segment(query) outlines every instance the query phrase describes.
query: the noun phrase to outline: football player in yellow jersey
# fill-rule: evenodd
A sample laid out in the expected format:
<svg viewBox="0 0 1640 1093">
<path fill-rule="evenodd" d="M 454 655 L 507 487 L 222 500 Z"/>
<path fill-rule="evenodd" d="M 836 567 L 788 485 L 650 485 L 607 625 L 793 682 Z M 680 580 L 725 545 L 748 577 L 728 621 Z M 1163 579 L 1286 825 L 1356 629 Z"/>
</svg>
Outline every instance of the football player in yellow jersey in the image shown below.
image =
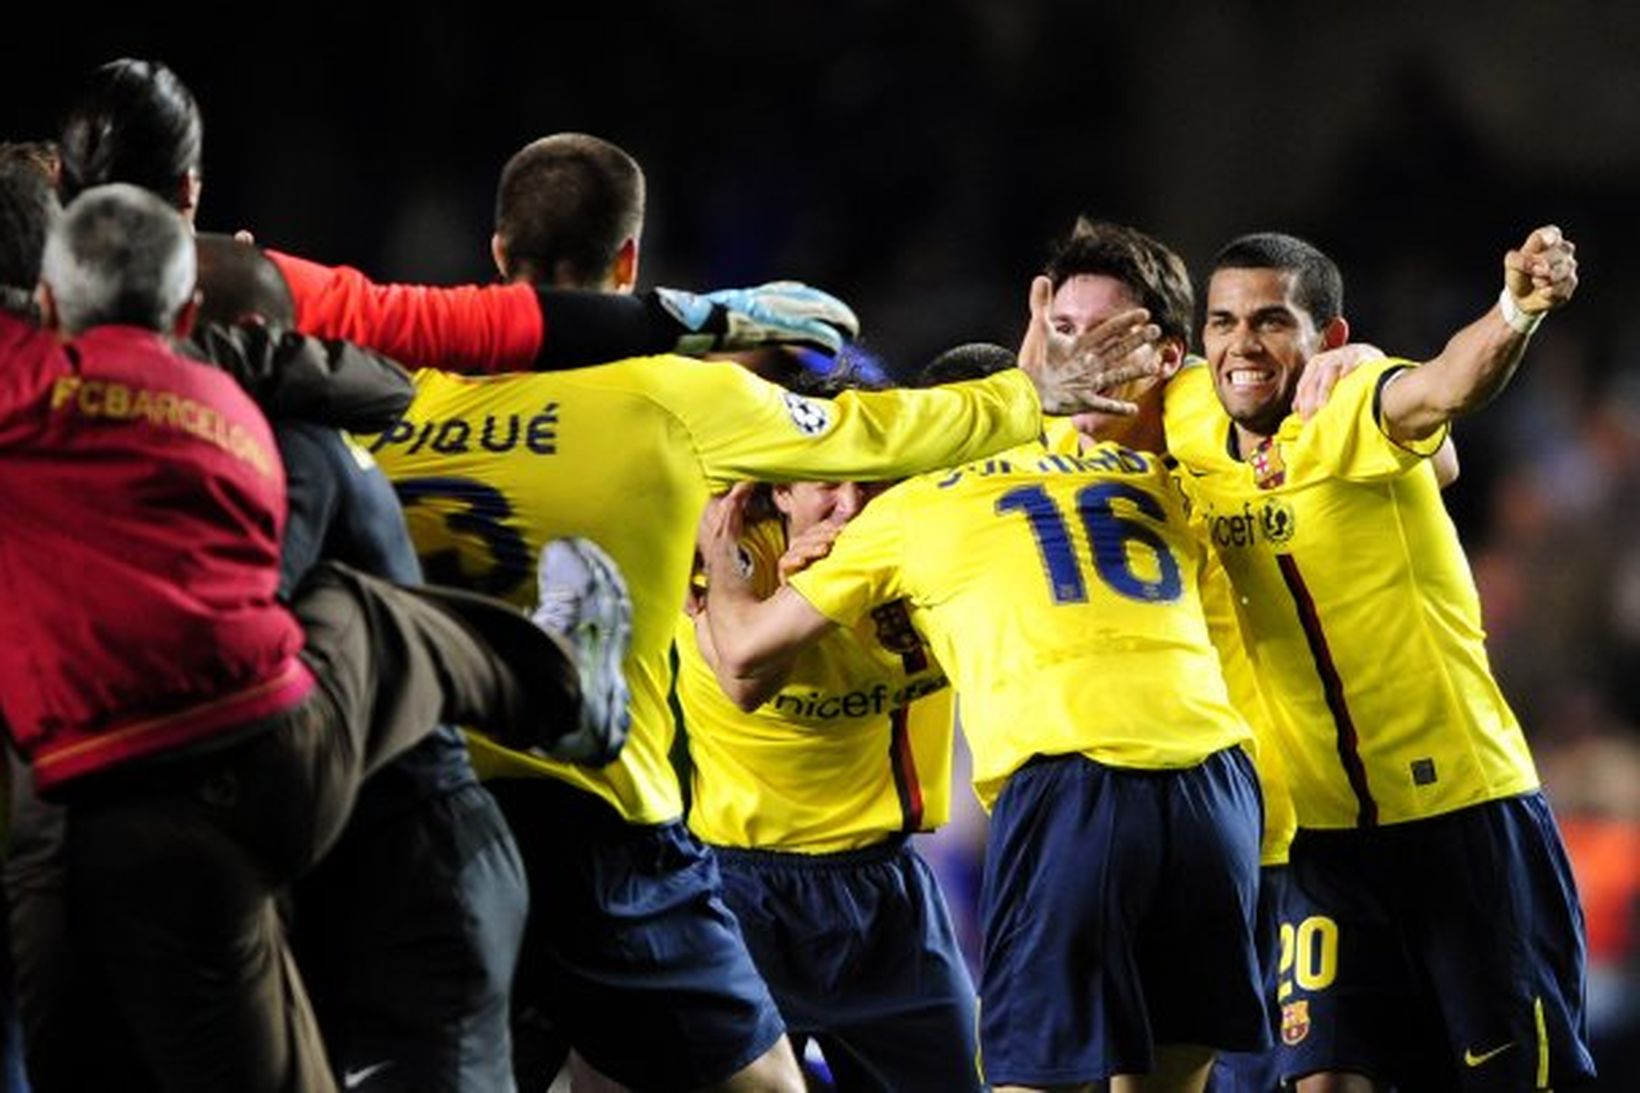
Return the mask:
<svg viewBox="0 0 1640 1093">
<path fill-rule="evenodd" d="M 943 671 L 911 626 L 903 602 L 880 606 L 852 630 L 838 629 L 756 679 L 718 678 L 705 615 L 680 616 L 676 694 L 687 736 L 692 782 L 690 829 L 717 852 L 727 903 L 739 920 L 749 948 L 794 1038 L 818 1041 L 838 1090 L 978 1090 L 974 988 L 934 874 L 908 842 L 909 834 L 938 828 L 949 816 L 954 721 L 951 697 Z M 802 482 L 759 488 L 773 513 L 748 526 L 741 544 L 758 595 L 767 596 L 816 556 L 881 486 L 844 482 Z M 857 384 L 846 371 L 795 387 L 807 395 L 828 395 Z M 1011 369 L 1014 354 L 1000 350 Z"/>
<path fill-rule="evenodd" d="M 836 400 L 804 399 L 759 380 L 735 365 L 664 356 L 627 360 L 570 373 L 465 378 L 424 370 L 415 374 L 419 395 L 406 418 L 371 447 L 402 493 L 410 528 L 431 573 L 530 603 L 539 554 L 549 541 L 572 537 L 596 542 L 624 574 L 633 607 L 631 648 L 624 665 L 632 695 L 630 736 L 620 757 L 600 769 L 586 769 L 474 741 L 474 763 L 485 764 L 526 860 L 533 904 L 515 989 L 515 1004 L 541 1008 L 599 1072 L 636 1087 L 801 1089 L 801 1081 L 776 1010 L 720 897 L 716 862 L 682 825 L 680 791 L 666 756 L 673 731 L 666 702 L 673 621 L 686 588 L 698 517 L 713 483 L 739 478 L 886 477 L 969 458 L 1022 441 L 1040 430 L 1040 407 L 1100 404 L 1093 392 L 1124 368 L 1088 368 L 1124 359 L 1156 337 L 1143 312 L 1133 310 L 1083 341 L 1089 356 L 1066 368 L 1032 351 L 1032 369 L 938 391 L 845 394 Z M 495 254 L 504 277 L 616 292 L 629 290 L 636 276 L 643 193 L 641 170 L 623 151 L 586 135 L 564 134 L 527 145 L 505 168 L 499 189 Z"/>
<path fill-rule="evenodd" d="M 719 506 L 707 554 L 713 605 L 707 615 L 721 670 L 748 679 L 837 626 L 851 627 L 881 603 L 904 599 L 957 689 L 974 763 L 974 787 L 993 817 L 982 900 L 985 944 L 981 989 L 981 1060 L 996 1089 L 1088 1089 L 1108 1078 L 1115 1090 L 1201 1090 L 1214 1049 L 1252 1050 L 1269 1041 L 1254 940 L 1260 811 L 1246 723 L 1232 710 L 1202 611 L 1196 579 L 1204 554 L 1162 458 L 1109 443 L 1074 443 L 1026 445 L 985 461 L 907 480 L 875 499 L 838 537 L 829 555 L 761 601 L 736 564 L 738 486 Z M 1117 245 L 1133 250 L 1122 274 L 1149 288 L 1159 275 L 1136 234 L 1122 230 Z M 1104 302 L 1119 311 L 1151 298 L 1114 279 Z M 1159 353 L 1170 368 L 1180 360 L 1188 319 L 1179 317 Z M 1033 287 L 1033 316 L 1045 328 L 1054 289 L 1043 277 Z M 1166 331 L 1166 309 L 1150 308 Z"/>
<path fill-rule="evenodd" d="M 1160 454 L 1166 450 L 1166 426 L 1187 426 L 1196 414 L 1220 412 L 1210 384 L 1199 388 L 1206 371 L 1200 358 L 1186 359 L 1184 352 L 1193 315 L 1193 294 L 1184 262 L 1165 245 L 1134 229 L 1080 218 L 1071 232 L 1054 242 L 1045 272 L 1055 287 L 1049 322 L 1059 336 L 1076 337 L 1106 319 L 1111 313 L 1140 299 L 1177 346 L 1158 381 L 1138 381 L 1122 393 L 1139 405 L 1138 413 L 1127 420 L 1092 414 L 1069 419 L 1050 433 L 1050 443 L 1075 452 L 1091 446 L 1094 437 L 1115 433 L 1128 447 Z M 1264 816 L 1260 855 L 1258 939 L 1264 974 L 1265 1002 L 1274 1015 L 1278 975 L 1280 894 L 1285 882 L 1287 854 L 1296 823 L 1277 748 L 1271 744 L 1268 718 L 1222 567 L 1209 553 L 1201 577 L 1202 605 L 1234 708 L 1250 723 L 1258 746 L 1250 751 L 1259 777 Z M 1273 1048 L 1255 1052 L 1219 1052 L 1208 1088 L 1218 1093 L 1267 1093 L 1275 1088 Z M 1355 355 L 1350 349 L 1339 349 L 1332 357 Z"/>
<path fill-rule="evenodd" d="M 1506 255 L 1500 301 L 1424 365 L 1384 359 L 1348 374 L 1308 422 L 1290 413 L 1297 376 L 1309 356 L 1347 339 L 1338 269 L 1313 246 L 1287 235 L 1244 236 L 1219 253 L 1209 286 L 1204 344 L 1222 412 L 1187 434 L 1169 426 L 1169 442 L 1235 591 L 1288 768 L 1299 821 L 1282 942 L 1293 988 L 1282 1004 L 1283 1073 L 1305 1090 L 1565 1088 L 1589 1079 L 1594 1068 L 1584 1043 L 1582 922 L 1569 869 L 1519 726 L 1490 675 L 1474 584 L 1428 460 L 1455 417 L 1484 403 L 1505 385 L 1538 322 L 1576 289 L 1576 258 L 1558 229 L 1546 226 Z"/>
</svg>

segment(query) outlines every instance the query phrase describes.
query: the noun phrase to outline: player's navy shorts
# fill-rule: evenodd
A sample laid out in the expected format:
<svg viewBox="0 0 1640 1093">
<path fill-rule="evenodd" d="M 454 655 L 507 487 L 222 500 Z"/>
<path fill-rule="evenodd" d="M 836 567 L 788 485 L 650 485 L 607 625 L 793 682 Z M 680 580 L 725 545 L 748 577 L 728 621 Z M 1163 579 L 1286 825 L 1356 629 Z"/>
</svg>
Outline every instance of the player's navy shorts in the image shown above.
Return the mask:
<svg viewBox="0 0 1640 1093">
<path fill-rule="evenodd" d="M 1358 1072 L 1409 1090 L 1524 1090 L 1574 1087 L 1591 1079 L 1595 1068 L 1586 1045 L 1584 924 L 1570 868 L 1547 802 L 1536 791 L 1426 819 L 1369 829 L 1301 830 L 1291 849 L 1291 879 L 1283 912 L 1281 1055 L 1284 1077 L 1327 1071 Z"/>
<path fill-rule="evenodd" d="M 1275 1038 L 1279 1025 L 1280 1008 L 1277 997 L 1281 949 L 1280 921 L 1288 875 L 1288 865 L 1262 865 L 1259 876 L 1257 943 L 1263 978 L 1263 998 L 1266 1008 L 1266 1019 L 1273 1038 L 1270 1046 L 1256 1051 L 1219 1052 L 1214 1062 L 1204 1093 L 1277 1093 L 1280 1089 L 1280 1059 Z"/>
<path fill-rule="evenodd" d="M 1255 933 L 1262 809 L 1256 777 L 1241 748 L 1216 752 L 1194 768 L 1150 772 L 1105 766 L 1081 756 L 1036 757 L 1010 777 L 994 807 L 981 901 L 984 953 L 981 987 L 981 1058 L 986 1077 L 992 1084 L 1058 1085 L 1150 1070 L 1154 1044 L 1201 1044 L 1225 1050 L 1255 1050 L 1269 1043 Z"/>
<path fill-rule="evenodd" d="M 678 822 L 649 826 L 631 825 L 597 796 L 550 778 L 511 778 L 486 783 L 506 813 L 524 858 L 531 896 L 531 912 L 515 985 L 515 1005 L 544 1009 L 573 1047 L 601 1073 L 634 1089 L 690 1089 L 721 1082 L 765 1054 L 785 1033 L 781 1017 L 747 950 L 738 922 L 721 899 L 721 882 L 715 856 Z"/>
<path fill-rule="evenodd" d="M 960 952 L 948 911 L 929 867 L 901 836 L 869 848 L 821 855 L 717 848 L 727 902 L 739 919 L 749 947 L 794 1037 L 810 1036 L 818 1042 L 839 1088 L 960 1093 L 982 1089 L 977 1067 L 974 988 Z"/>
</svg>

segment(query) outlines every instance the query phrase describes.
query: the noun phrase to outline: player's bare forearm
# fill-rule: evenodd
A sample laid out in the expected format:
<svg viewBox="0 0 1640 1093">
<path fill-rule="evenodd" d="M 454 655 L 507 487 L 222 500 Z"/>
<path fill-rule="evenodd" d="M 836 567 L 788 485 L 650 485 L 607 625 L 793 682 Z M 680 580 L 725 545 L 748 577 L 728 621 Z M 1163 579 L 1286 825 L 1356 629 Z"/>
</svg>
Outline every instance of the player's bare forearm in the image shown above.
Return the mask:
<svg viewBox="0 0 1640 1093">
<path fill-rule="evenodd" d="M 707 617 L 717 655 L 719 679 L 726 675 L 753 684 L 775 678 L 775 690 L 798 653 L 833 624 L 787 585 L 765 600 L 758 600 L 748 584 L 733 582 L 728 592 L 717 582 L 719 574 L 712 572 Z"/>
<path fill-rule="evenodd" d="M 721 690 L 739 709 L 748 712 L 756 709 L 776 694 L 784 684 L 796 659 L 795 651 L 788 657 L 772 661 L 754 675 L 738 676 L 725 669 L 723 660 L 718 654 L 713 640 L 707 610 L 694 615 L 694 622 L 698 646 L 704 660 L 711 666 Z"/>
<path fill-rule="evenodd" d="M 1384 389 L 1382 407 L 1386 430 L 1394 440 L 1406 442 L 1424 440 L 1456 418 L 1482 407 L 1507 385 L 1524 353 L 1528 338 L 1509 326 L 1496 307 L 1454 335 L 1440 354 L 1430 361 L 1396 376 Z"/>
<path fill-rule="evenodd" d="M 1386 429 L 1395 440 L 1408 441 L 1426 439 L 1456 417 L 1485 405 L 1507 384 L 1520 361 L 1530 336 L 1545 314 L 1569 302 L 1578 284 L 1575 247 L 1553 224 L 1533 230 L 1520 248 L 1508 251 L 1504 259 L 1505 288 L 1496 306 L 1454 335 L 1440 355 L 1420 367 L 1399 375 L 1384 388 L 1382 408 Z"/>
</svg>

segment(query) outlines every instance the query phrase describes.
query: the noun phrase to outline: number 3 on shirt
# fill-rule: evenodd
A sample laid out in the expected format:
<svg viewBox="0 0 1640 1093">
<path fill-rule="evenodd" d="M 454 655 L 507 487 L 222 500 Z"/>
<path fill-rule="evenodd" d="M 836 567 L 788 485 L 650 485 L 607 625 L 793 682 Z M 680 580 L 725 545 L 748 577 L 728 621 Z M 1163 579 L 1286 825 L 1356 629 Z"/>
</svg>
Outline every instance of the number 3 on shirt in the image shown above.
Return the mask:
<svg viewBox="0 0 1640 1093">
<path fill-rule="evenodd" d="M 523 538 L 505 522 L 514 514 L 510 503 L 498 489 L 472 480 L 458 477 L 424 477 L 399 480 L 394 485 L 406 510 L 429 500 L 449 507 L 444 518 L 447 536 L 468 535 L 484 546 L 489 570 L 476 574 L 468 573 L 461 564 L 460 551 L 453 542 L 430 549 L 427 544 L 417 543 L 428 579 L 435 583 L 456 585 L 504 598 L 517 591 L 534 572 L 532 555 Z"/>
<path fill-rule="evenodd" d="M 1078 491 L 1075 502 L 1093 553 L 1094 570 L 1102 581 L 1120 595 L 1147 603 L 1177 600 L 1182 592 L 1179 564 L 1157 531 L 1133 518 L 1116 514 L 1111 502 L 1120 499 L 1131 503 L 1142 515 L 1160 521 L 1167 517 L 1154 496 L 1130 484 L 1118 482 L 1095 482 Z M 1022 512 L 1027 519 L 1043 561 L 1054 602 L 1060 605 L 1087 601 L 1087 590 L 1082 569 L 1061 508 L 1041 484 L 1014 488 L 997 499 L 994 507 L 999 514 Z M 1134 572 L 1129 557 L 1129 544 L 1142 544 L 1154 552 L 1159 576 L 1146 580 Z"/>
</svg>

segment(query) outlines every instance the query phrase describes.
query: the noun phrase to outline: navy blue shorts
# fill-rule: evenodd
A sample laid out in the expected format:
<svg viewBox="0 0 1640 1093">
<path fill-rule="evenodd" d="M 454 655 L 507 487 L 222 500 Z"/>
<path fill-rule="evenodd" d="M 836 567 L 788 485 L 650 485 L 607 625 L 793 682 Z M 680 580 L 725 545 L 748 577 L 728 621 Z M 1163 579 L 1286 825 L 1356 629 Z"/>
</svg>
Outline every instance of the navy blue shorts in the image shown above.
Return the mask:
<svg viewBox="0 0 1640 1093">
<path fill-rule="evenodd" d="M 1259 878 L 1257 945 L 1263 978 L 1263 995 L 1272 1042 L 1270 1046 L 1257 1051 L 1221 1052 L 1217 1055 L 1204 1093 L 1277 1093 L 1280 1089 L 1280 1059 L 1275 1038 L 1279 1029 L 1280 1009 L 1277 1001 L 1281 914 L 1289 869 L 1285 864 L 1261 866 Z"/>
<path fill-rule="evenodd" d="M 994 807 L 981 901 L 984 942 L 980 1032 L 983 1068 L 992 1084 L 1057 1085 L 1149 1071 L 1154 1044 L 1202 1044 L 1225 1050 L 1255 1050 L 1269 1043 L 1255 933 L 1261 808 L 1257 779 L 1244 752 L 1236 747 L 1215 753 L 1195 768 L 1146 772 L 1103 766 L 1078 755 L 1035 759 L 1010 777 Z"/>
<path fill-rule="evenodd" d="M 529 1006 L 543 1011 L 579 1053 L 603 1074 L 634 1089 L 699 1087 L 723 1081 L 767 1052 L 785 1033 L 781 1017 L 746 948 L 738 922 L 723 901 L 716 857 L 678 822 L 652 826 L 630 825 L 598 797 L 550 778 L 512 778 L 486 782 L 512 826 L 525 863 L 532 903 L 514 991 L 514 1010 Z"/>
<path fill-rule="evenodd" d="M 1408 1090 L 1522 1090 L 1575 1087 L 1591 1079 L 1595 1069 L 1586 1045 L 1583 920 L 1570 868 L 1550 811 L 1540 792 L 1474 806 L 1428 819 L 1363 830 L 1300 831 L 1293 846 L 1282 928 L 1282 1072 L 1288 1079 L 1326 1070 L 1362 1073 Z"/>
<path fill-rule="evenodd" d="M 866 849 L 819 855 L 717 848 L 727 903 L 738 917 L 754 960 L 763 975 L 794 1038 L 816 1039 L 840 1088 L 963 1093 L 982 1089 L 976 1062 L 975 996 L 948 912 L 930 868 L 901 838 Z"/>
</svg>

